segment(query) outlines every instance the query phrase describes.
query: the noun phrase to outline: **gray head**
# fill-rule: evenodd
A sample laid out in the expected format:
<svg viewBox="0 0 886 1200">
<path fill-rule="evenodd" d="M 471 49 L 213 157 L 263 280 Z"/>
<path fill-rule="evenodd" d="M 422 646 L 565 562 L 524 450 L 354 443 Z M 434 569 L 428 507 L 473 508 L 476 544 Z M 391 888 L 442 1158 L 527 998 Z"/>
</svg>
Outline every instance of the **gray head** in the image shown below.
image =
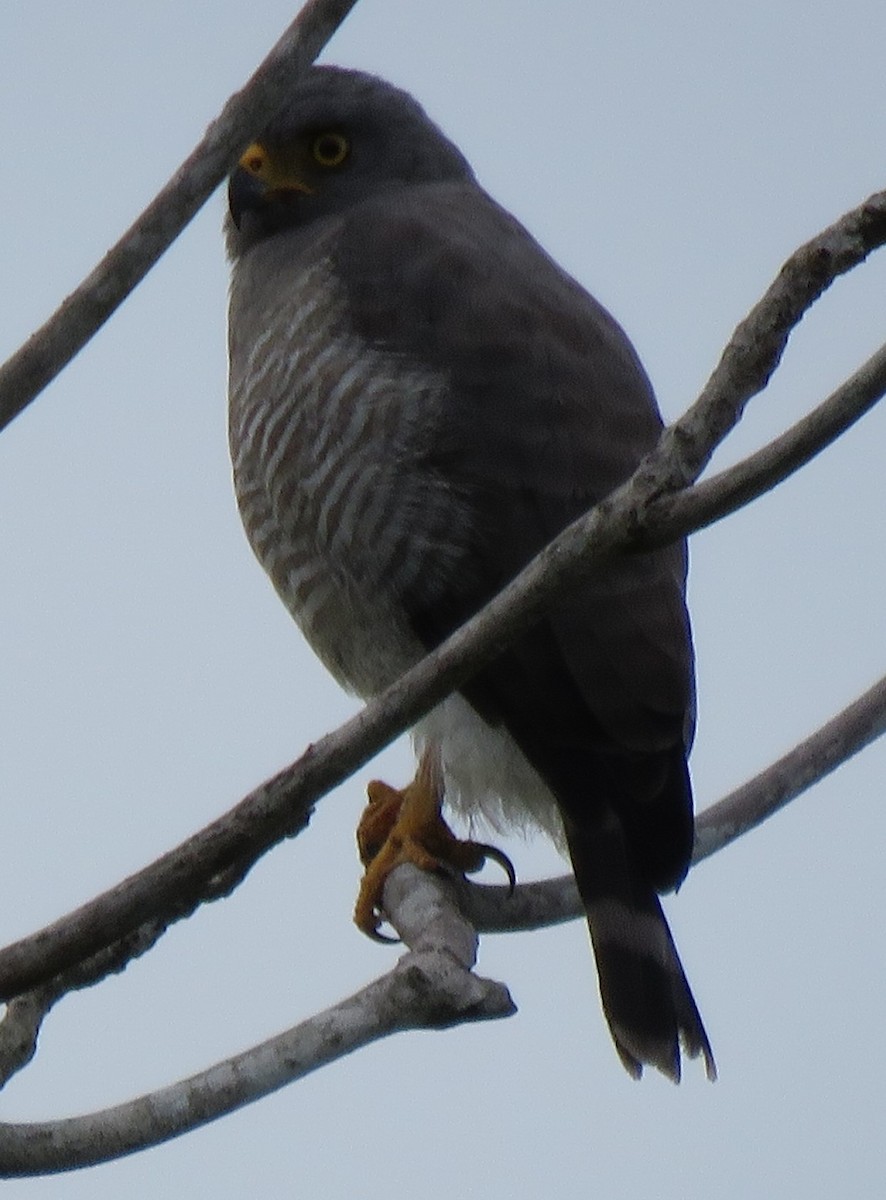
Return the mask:
<svg viewBox="0 0 886 1200">
<path fill-rule="evenodd" d="M 230 219 L 227 226 L 228 248 L 233 258 L 259 240 L 336 213 L 393 188 L 416 184 L 473 179 L 471 168 L 456 147 L 448 141 L 411 96 L 376 77 L 355 71 L 328 66 L 311 68 L 293 90 L 284 107 L 244 154 L 229 183 Z"/>
</svg>

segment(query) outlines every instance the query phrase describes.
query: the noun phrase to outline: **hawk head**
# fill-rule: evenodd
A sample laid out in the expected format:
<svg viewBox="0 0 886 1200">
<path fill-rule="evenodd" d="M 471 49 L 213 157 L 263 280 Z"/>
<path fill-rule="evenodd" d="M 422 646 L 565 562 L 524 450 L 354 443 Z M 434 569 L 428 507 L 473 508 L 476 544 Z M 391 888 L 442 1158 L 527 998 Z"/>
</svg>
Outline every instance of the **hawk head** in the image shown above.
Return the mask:
<svg viewBox="0 0 886 1200">
<path fill-rule="evenodd" d="M 319 218 L 330 216 L 393 188 L 417 184 L 474 179 L 471 168 L 459 150 L 444 136 L 410 95 L 368 74 L 331 67 L 312 67 L 294 89 L 283 109 L 244 153 L 229 183 L 228 251 L 233 259 L 255 242 L 286 229 L 304 226 Z"/>
</svg>

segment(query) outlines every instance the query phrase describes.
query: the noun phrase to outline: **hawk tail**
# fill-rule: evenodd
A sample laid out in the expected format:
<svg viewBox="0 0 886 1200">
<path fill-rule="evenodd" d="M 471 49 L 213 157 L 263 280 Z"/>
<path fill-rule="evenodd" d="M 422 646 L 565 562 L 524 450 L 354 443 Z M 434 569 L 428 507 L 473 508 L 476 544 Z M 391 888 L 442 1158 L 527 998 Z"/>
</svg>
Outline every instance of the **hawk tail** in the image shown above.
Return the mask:
<svg viewBox="0 0 886 1200">
<path fill-rule="evenodd" d="M 628 856 L 620 823 L 612 813 L 604 823 L 586 831 L 567 821 L 567 837 L 575 875 L 586 912 L 597 968 L 602 1004 L 619 1057 L 632 1078 L 641 1078 L 645 1063 L 655 1067 L 677 1083 L 681 1075 L 681 1048 L 690 1059 L 702 1055 L 709 1080 L 716 1079 L 716 1068 L 710 1044 L 656 892 L 639 875 Z"/>
</svg>

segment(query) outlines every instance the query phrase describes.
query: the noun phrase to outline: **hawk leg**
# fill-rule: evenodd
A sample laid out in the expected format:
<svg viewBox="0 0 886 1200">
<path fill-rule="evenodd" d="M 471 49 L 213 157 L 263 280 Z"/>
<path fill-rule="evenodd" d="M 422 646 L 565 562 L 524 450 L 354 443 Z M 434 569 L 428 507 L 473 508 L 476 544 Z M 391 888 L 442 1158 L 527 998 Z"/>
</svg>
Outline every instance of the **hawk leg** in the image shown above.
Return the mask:
<svg viewBox="0 0 886 1200">
<path fill-rule="evenodd" d="M 509 857 L 487 844 L 457 838 L 444 819 L 441 812 L 444 790 L 438 754 L 430 748 L 424 752 L 414 780 L 400 791 L 381 781 L 371 781 L 367 788 L 368 802 L 357 827 L 357 840 L 360 857 L 366 869 L 355 906 L 354 921 L 363 932 L 377 940 L 388 940 L 378 933 L 384 884 L 389 874 L 401 863 L 410 862 L 427 871 L 451 870 L 463 875 L 480 870 L 488 857 L 502 866 L 513 889 L 515 882 L 514 869 Z"/>
</svg>

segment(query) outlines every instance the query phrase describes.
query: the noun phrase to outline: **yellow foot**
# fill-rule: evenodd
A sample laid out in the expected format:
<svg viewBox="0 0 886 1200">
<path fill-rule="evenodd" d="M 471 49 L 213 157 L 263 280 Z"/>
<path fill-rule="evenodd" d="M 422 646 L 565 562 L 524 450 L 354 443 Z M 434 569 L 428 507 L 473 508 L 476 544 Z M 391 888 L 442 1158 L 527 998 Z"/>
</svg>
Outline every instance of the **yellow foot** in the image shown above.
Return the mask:
<svg viewBox="0 0 886 1200">
<path fill-rule="evenodd" d="M 404 862 L 411 862 L 423 870 L 436 871 L 447 868 L 463 874 L 480 870 L 488 857 L 503 867 L 513 888 L 515 884 L 515 874 L 510 859 L 500 851 L 486 844 L 457 838 L 442 817 L 443 785 L 437 755 L 429 749 L 423 756 L 415 779 L 401 791 L 379 781 L 371 781 L 367 787 L 368 803 L 358 824 L 357 841 L 361 860 L 366 868 L 355 907 L 354 921 L 363 932 L 376 940 L 389 941 L 378 932 L 381 916 L 381 903 L 385 881 L 394 868 Z"/>
</svg>

